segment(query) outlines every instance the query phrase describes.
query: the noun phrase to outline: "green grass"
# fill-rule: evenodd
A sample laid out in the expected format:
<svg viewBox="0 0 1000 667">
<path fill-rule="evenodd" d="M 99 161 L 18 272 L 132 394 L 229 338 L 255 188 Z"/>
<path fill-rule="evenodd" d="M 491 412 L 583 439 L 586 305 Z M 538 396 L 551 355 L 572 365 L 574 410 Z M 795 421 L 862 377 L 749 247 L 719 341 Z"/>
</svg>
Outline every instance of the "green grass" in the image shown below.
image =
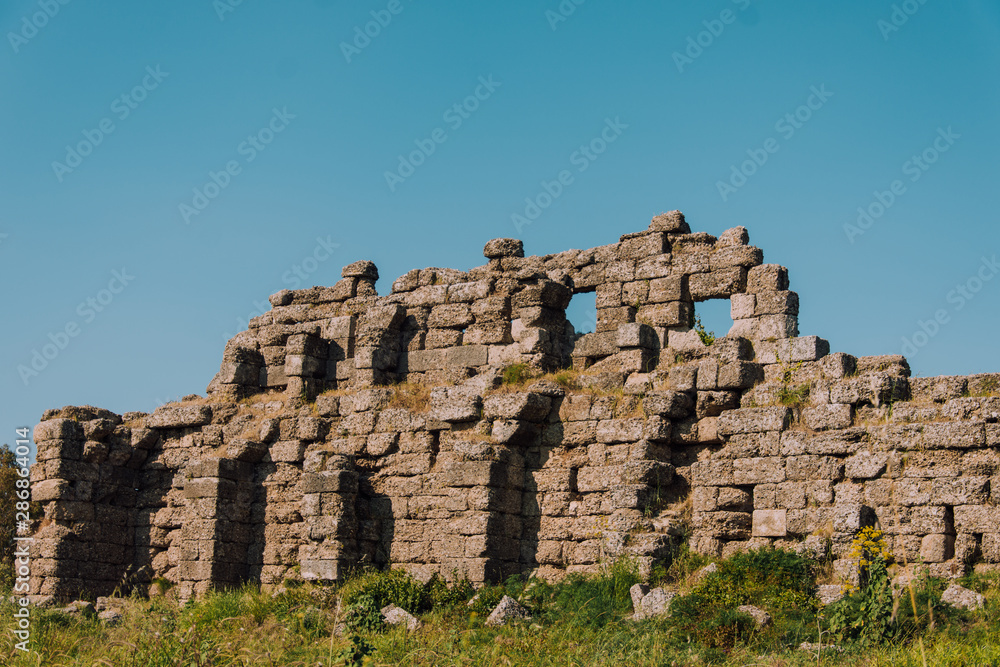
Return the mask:
<svg viewBox="0 0 1000 667">
<path fill-rule="evenodd" d="M 522 384 L 531 378 L 531 369 L 527 363 L 515 363 L 504 368 L 502 376 L 502 383 L 505 385 L 517 385 Z"/>
<path fill-rule="evenodd" d="M 635 566 L 626 560 L 610 564 L 596 577 L 571 576 L 557 583 L 518 577 L 481 589 L 476 604 L 465 604 L 472 591 L 463 581 L 449 586 L 440 580 L 422 585 L 402 573 L 362 572 L 338 589 L 302 585 L 275 597 L 251 587 L 216 593 L 185 605 L 166 597 L 125 600 L 123 623 L 111 629 L 95 619 L 70 617 L 55 611 L 33 610 L 31 654 L 13 651 L 11 604 L 0 602 L 0 652 L 12 667 L 29 665 L 145 667 L 392 665 L 504 666 L 515 665 L 626 665 L 636 667 L 675 665 L 841 665 L 855 667 L 899 665 L 1000 665 L 1000 588 L 995 578 L 974 577 L 961 582 L 986 594 L 987 607 L 976 612 L 943 611 L 937 602 L 945 582 L 926 579 L 917 589 L 915 615 L 908 594 L 900 598 L 900 614 L 908 628 L 900 640 L 868 647 L 844 642 L 842 655 L 827 651 L 820 656 L 796 649 L 802 641 L 830 643 L 824 611 L 802 597 L 815 585 L 812 564 L 786 551 L 767 549 L 717 562 L 720 569 L 695 584 L 676 580 L 670 573 L 689 568 L 660 568 L 660 576 L 688 593 L 673 603 L 671 616 L 633 622 L 628 588 L 639 579 Z M 380 625 L 338 635 L 333 631 L 353 605 L 392 603 L 413 609 L 424 623 L 416 633 Z M 531 619 L 497 629 L 484 625 L 489 610 L 505 594 L 516 598 L 533 613 Z M 749 601 L 766 609 L 775 620 L 772 626 L 760 629 L 731 606 Z"/>
</svg>

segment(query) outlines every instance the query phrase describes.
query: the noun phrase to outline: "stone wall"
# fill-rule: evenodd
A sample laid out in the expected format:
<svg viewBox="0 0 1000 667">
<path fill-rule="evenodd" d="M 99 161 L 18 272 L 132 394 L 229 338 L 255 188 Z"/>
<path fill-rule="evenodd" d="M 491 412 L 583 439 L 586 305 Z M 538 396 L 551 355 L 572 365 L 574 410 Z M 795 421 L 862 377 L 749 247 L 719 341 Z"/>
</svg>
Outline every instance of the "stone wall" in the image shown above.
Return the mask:
<svg viewBox="0 0 1000 667">
<path fill-rule="evenodd" d="M 45 517 L 36 533 L 33 593 L 65 599 L 170 580 L 185 597 L 252 579 L 270 587 L 287 579 L 338 580 L 353 566 L 393 564 L 425 579 L 435 573 L 486 582 L 530 570 L 549 577 L 595 570 L 601 562 L 628 554 L 647 568 L 687 532 L 695 549 L 714 556 L 762 544 L 799 544 L 831 549 L 846 574 L 849 539 L 862 526 L 880 523 L 900 558 L 923 561 L 945 576 L 1000 562 L 1000 390 L 1000 374 L 914 379 L 902 356 L 856 357 L 831 351 L 819 336 L 798 336 L 798 300 L 784 267 L 766 264 L 742 227 L 718 236 L 692 232 L 677 211 L 654 217 L 648 230 L 590 250 L 526 258 L 520 240 L 496 239 L 483 250 L 489 263 L 466 272 L 437 268 L 414 270 L 396 280 L 389 295 L 377 296 L 375 264 L 363 261 L 346 266 L 337 285 L 273 294 L 272 308 L 229 342 L 206 397 L 191 396 L 150 413 L 115 414 L 89 407 L 47 411 L 35 432 L 39 455 L 32 472 L 34 499 L 44 503 Z M 693 326 L 697 302 L 728 298 L 734 323 L 728 335 L 706 345 Z M 597 331 L 580 336 L 564 316 L 572 294 L 596 291 Z M 530 370 L 533 380 L 503 384 L 503 370 L 517 363 Z"/>
</svg>

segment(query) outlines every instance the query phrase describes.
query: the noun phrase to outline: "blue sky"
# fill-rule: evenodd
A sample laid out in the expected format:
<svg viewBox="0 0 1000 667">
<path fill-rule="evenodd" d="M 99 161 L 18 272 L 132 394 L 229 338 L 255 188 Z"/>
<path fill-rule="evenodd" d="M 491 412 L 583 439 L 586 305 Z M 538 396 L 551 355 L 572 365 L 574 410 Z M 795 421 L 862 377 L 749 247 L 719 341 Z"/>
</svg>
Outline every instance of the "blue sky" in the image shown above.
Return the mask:
<svg viewBox="0 0 1000 667">
<path fill-rule="evenodd" d="M 36 0 L 2 5 L 0 136 L 0 272 L 7 308 L 0 358 L 3 438 L 11 442 L 15 426 L 35 424 L 44 409 L 77 403 L 148 412 L 165 400 L 203 391 L 220 364 L 224 343 L 281 288 L 334 284 L 344 264 L 370 258 L 380 267 L 380 293 L 411 267 L 444 266 L 465 269 L 483 263 L 481 248 L 491 237 L 518 236 L 530 255 L 601 245 L 646 228 L 650 217 L 665 210 L 682 209 L 693 229 L 715 233 L 744 224 L 768 262 L 786 265 L 801 300 L 800 331 L 829 338 L 834 350 L 861 355 L 897 353 L 917 335 L 910 363 L 916 376 L 1000 371 L 995 339 L 1000 285 L 992 260 L 1000 250 L 994 199 L 999 141 L 1000 6 L 984 1 L 787 3 L 765 0 L 687 2 L 422 2 L 411 0 L 266 2 L 193 0 L 158 4 Z M 50 357 L 36 375 L 22 373 L 47 343 Z M 587 305 L 574 302 L 570 319 L 585 320 Z M 723 319 L 705 308 L 710 325 Z"/>
</svg>

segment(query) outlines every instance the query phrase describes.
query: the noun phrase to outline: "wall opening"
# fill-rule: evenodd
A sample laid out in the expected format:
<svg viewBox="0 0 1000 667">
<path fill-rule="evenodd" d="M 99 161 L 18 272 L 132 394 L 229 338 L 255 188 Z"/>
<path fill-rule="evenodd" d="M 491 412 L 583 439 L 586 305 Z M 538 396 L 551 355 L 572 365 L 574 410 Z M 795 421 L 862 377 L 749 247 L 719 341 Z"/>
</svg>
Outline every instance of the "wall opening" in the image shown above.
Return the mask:
<svg viewBox="0 0 1000 667">
<path fill-rule="evenodd" d="M 731 305 L 729 299 L 712 299 L 694 303 L 696 323 L 699 321 L 706 331 L 718 338 L 726 336 L 733 325 L 731 314 Z"/>
<path fill-rule="evenodd" d="M 595 332 L 597 323 L 596 290 L 587 292 L 575 293 L 565 311 L 567 320 L 572 324 L 577 335 Z"/>
</svg>

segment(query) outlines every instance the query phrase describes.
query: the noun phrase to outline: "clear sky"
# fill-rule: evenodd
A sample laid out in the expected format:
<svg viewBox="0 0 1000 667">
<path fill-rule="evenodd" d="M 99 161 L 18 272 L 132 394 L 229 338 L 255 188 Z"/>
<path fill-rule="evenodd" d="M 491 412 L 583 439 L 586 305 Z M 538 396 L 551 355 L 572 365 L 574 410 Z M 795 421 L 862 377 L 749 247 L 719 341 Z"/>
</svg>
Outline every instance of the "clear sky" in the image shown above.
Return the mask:
<svg viewBox="0 0 1000 667">
<path fill-rule="evenodd" d="M 367 258 L 379 265 L 381 294 L 408 269 L 433 265 L 466 269 L 484 262 L 481 247 L 492 237 L 519 236 L 529 255 L 596 246 L 645 228 L 653 214 L 680 208 L 694 230 L 716 233 L 743 224 L 770 263 L 785 264 L 801 301 L 800 332 L 829 338 L 833 349 L 859 355 L 899 353 L 909 339 L 912 372 L 922 376 L 1000 371 L 997 343 L 1000 238 L 995 205 L 1000 147 L 1000 7 L 996 2 L 712 0 L 708 2 L 375 0 L 361 2 L 234 0 L 133 3 L 73 0 L 11 0 L 0 5 L 0 123 L 0 269 L 6 314 L 0 349 L 0 442 L 12 442 L 15 426 L 35 424 L 44 409 L 71 404 L 146 411 L 184 394 L 202 393 L 220 364 L 224 343 L 280 289 L 334 284 L 344 264 Z M 571 317 L 585 330 L 588 307 L 573 301 Z M 724 314 L 705 311 L 711 328 L 723 329 Z"/>
</svg>

